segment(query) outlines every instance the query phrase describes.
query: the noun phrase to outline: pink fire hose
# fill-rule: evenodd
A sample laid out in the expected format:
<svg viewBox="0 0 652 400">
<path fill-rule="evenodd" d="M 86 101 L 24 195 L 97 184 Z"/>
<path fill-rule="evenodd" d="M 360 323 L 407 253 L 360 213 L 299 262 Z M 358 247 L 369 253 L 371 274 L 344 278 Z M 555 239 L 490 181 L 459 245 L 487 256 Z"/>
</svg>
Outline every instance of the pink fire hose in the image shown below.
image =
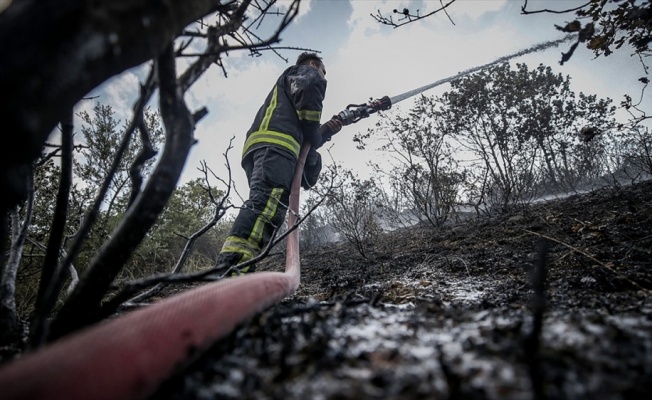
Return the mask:
<svg viewBox="0 0 652 400">
<path fill-rule="evenodd" d="M 63 338 L 41 349 L 23 356 L 0 367 L 0 398 L 8 400 L 87 400 L 144 399 L 153 394 L 160 384 L 192 355 L 207 348 L 215 341 L 229 334 L 238 324 L 295 292 L 300 281 L 299 232 L 297 228 L 288 237 L 285 272 L 262 272 L 215 282 L 181 293 L 155 304 L 100 323 Z M 302 148 L 292 184 L 287 225 L 292 226 L 297 222 L 301 176 L 310 145 L 306 144 Z"/>
</svg>

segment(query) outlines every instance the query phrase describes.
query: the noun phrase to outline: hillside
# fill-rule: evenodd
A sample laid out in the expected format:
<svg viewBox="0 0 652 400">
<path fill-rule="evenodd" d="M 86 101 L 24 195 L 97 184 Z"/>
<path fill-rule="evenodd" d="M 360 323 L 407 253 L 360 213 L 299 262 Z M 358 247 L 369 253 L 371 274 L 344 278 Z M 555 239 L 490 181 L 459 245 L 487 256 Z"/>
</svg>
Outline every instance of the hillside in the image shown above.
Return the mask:
<svg viewBox="0 0 652 400">
<path fill-rule="evenodd" d="M 363 260 L 343 242 L 302 254 L 302 285 L 294 296 L 247 322 L 167 382 L 154 399 L 433 399 L 535 399 L 609 399 L 640 398 L 652 390 L 652 181 L 632 186 L 606 189 L 542 204 L 495 218 L 436 229 L 421 227 L 386 233 L 374 246 L 372 260 Z M 532 271 L 541 271 L 545 264 L 545 303 L 536 300 Z M 537 318 L 537 304 L 545 305 L 541 319 Z M 281 269 L 277 260 L 266 267 Z M 547 237 L 547 252 L 540 244 Z"/>
</svg>

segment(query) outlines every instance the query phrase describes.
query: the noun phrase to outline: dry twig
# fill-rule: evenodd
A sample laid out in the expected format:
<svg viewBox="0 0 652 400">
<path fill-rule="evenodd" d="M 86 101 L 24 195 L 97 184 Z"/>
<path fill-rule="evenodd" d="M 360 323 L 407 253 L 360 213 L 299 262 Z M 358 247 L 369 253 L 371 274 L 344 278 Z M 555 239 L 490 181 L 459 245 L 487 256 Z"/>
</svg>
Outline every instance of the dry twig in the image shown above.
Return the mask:
<svg viewBox="0 0 652 400">
<path fill-rule="evenodd" d="M 628 282 L 633 286 L 647 294 L 651 292 L 625 276 L 589 254 L 571 245 L 554 238 L 538 233 L 524 229 L 524 231 L 530 234 L 538 236 L 552 241 L 562 245 L 578 253 L 583 255 L 611 272 L 615 275 L 620 277 Z"/>
</svg>

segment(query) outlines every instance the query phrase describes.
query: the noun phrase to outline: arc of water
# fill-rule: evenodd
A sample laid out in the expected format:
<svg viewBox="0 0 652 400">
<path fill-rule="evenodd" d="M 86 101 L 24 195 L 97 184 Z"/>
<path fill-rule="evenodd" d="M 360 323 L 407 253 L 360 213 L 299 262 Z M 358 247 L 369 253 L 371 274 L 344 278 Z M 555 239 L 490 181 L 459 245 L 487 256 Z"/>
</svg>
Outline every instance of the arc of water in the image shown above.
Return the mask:
<svg viewBox="0 0 652 400">
<path fill-rule="evenodd" d="M 529 47 L 525 49 L 512 54 L 501 57 L 489 63 L 465 70 L 453 76 L 443 79 L 441 79 L 432 83 L 406 92 L 390 98 L 392 105 L 430 89 L 440 85 L 460 78 L 489 67 L 496 64 L 502 63 L 521 56 L 532 53 L 542 51 L 549 48 L 558 46 L 563 43 L 569 41 L 575 37 L 572 35 L 568 35 L 563 38 L 551 41 L 540 43 Z"/>
</svg>

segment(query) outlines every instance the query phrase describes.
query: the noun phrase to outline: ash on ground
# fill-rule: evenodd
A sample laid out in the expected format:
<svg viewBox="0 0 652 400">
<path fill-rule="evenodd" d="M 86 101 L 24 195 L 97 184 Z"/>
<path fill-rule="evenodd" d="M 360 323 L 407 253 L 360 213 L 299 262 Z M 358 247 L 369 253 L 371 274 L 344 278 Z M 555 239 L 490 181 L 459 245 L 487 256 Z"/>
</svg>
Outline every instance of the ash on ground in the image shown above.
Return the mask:
<svg viewBox="0 0 652 400">
<path fill-rule="evenodd" d="M 152 399 L 556 399 L 646 399 L 652 390 L 652 181 L 615 189 L 605 189 L 537 205 L 498 217 L 436 229 L 420 226 L 387 233 L 375 244 L 371 259 L 362 259 L 350 246 L 340 243 L 302 254 L 302 284 L 296 294 L 251 319 L 180 370 L 159 389 Z M 545 271 L 544 298 L 537 297 L 535 271 Z M 281 270 L 280 262 L 273 261 L 259 269 Z M 544 241 L 548 250 L 540 250 Z"/>
</svg>

